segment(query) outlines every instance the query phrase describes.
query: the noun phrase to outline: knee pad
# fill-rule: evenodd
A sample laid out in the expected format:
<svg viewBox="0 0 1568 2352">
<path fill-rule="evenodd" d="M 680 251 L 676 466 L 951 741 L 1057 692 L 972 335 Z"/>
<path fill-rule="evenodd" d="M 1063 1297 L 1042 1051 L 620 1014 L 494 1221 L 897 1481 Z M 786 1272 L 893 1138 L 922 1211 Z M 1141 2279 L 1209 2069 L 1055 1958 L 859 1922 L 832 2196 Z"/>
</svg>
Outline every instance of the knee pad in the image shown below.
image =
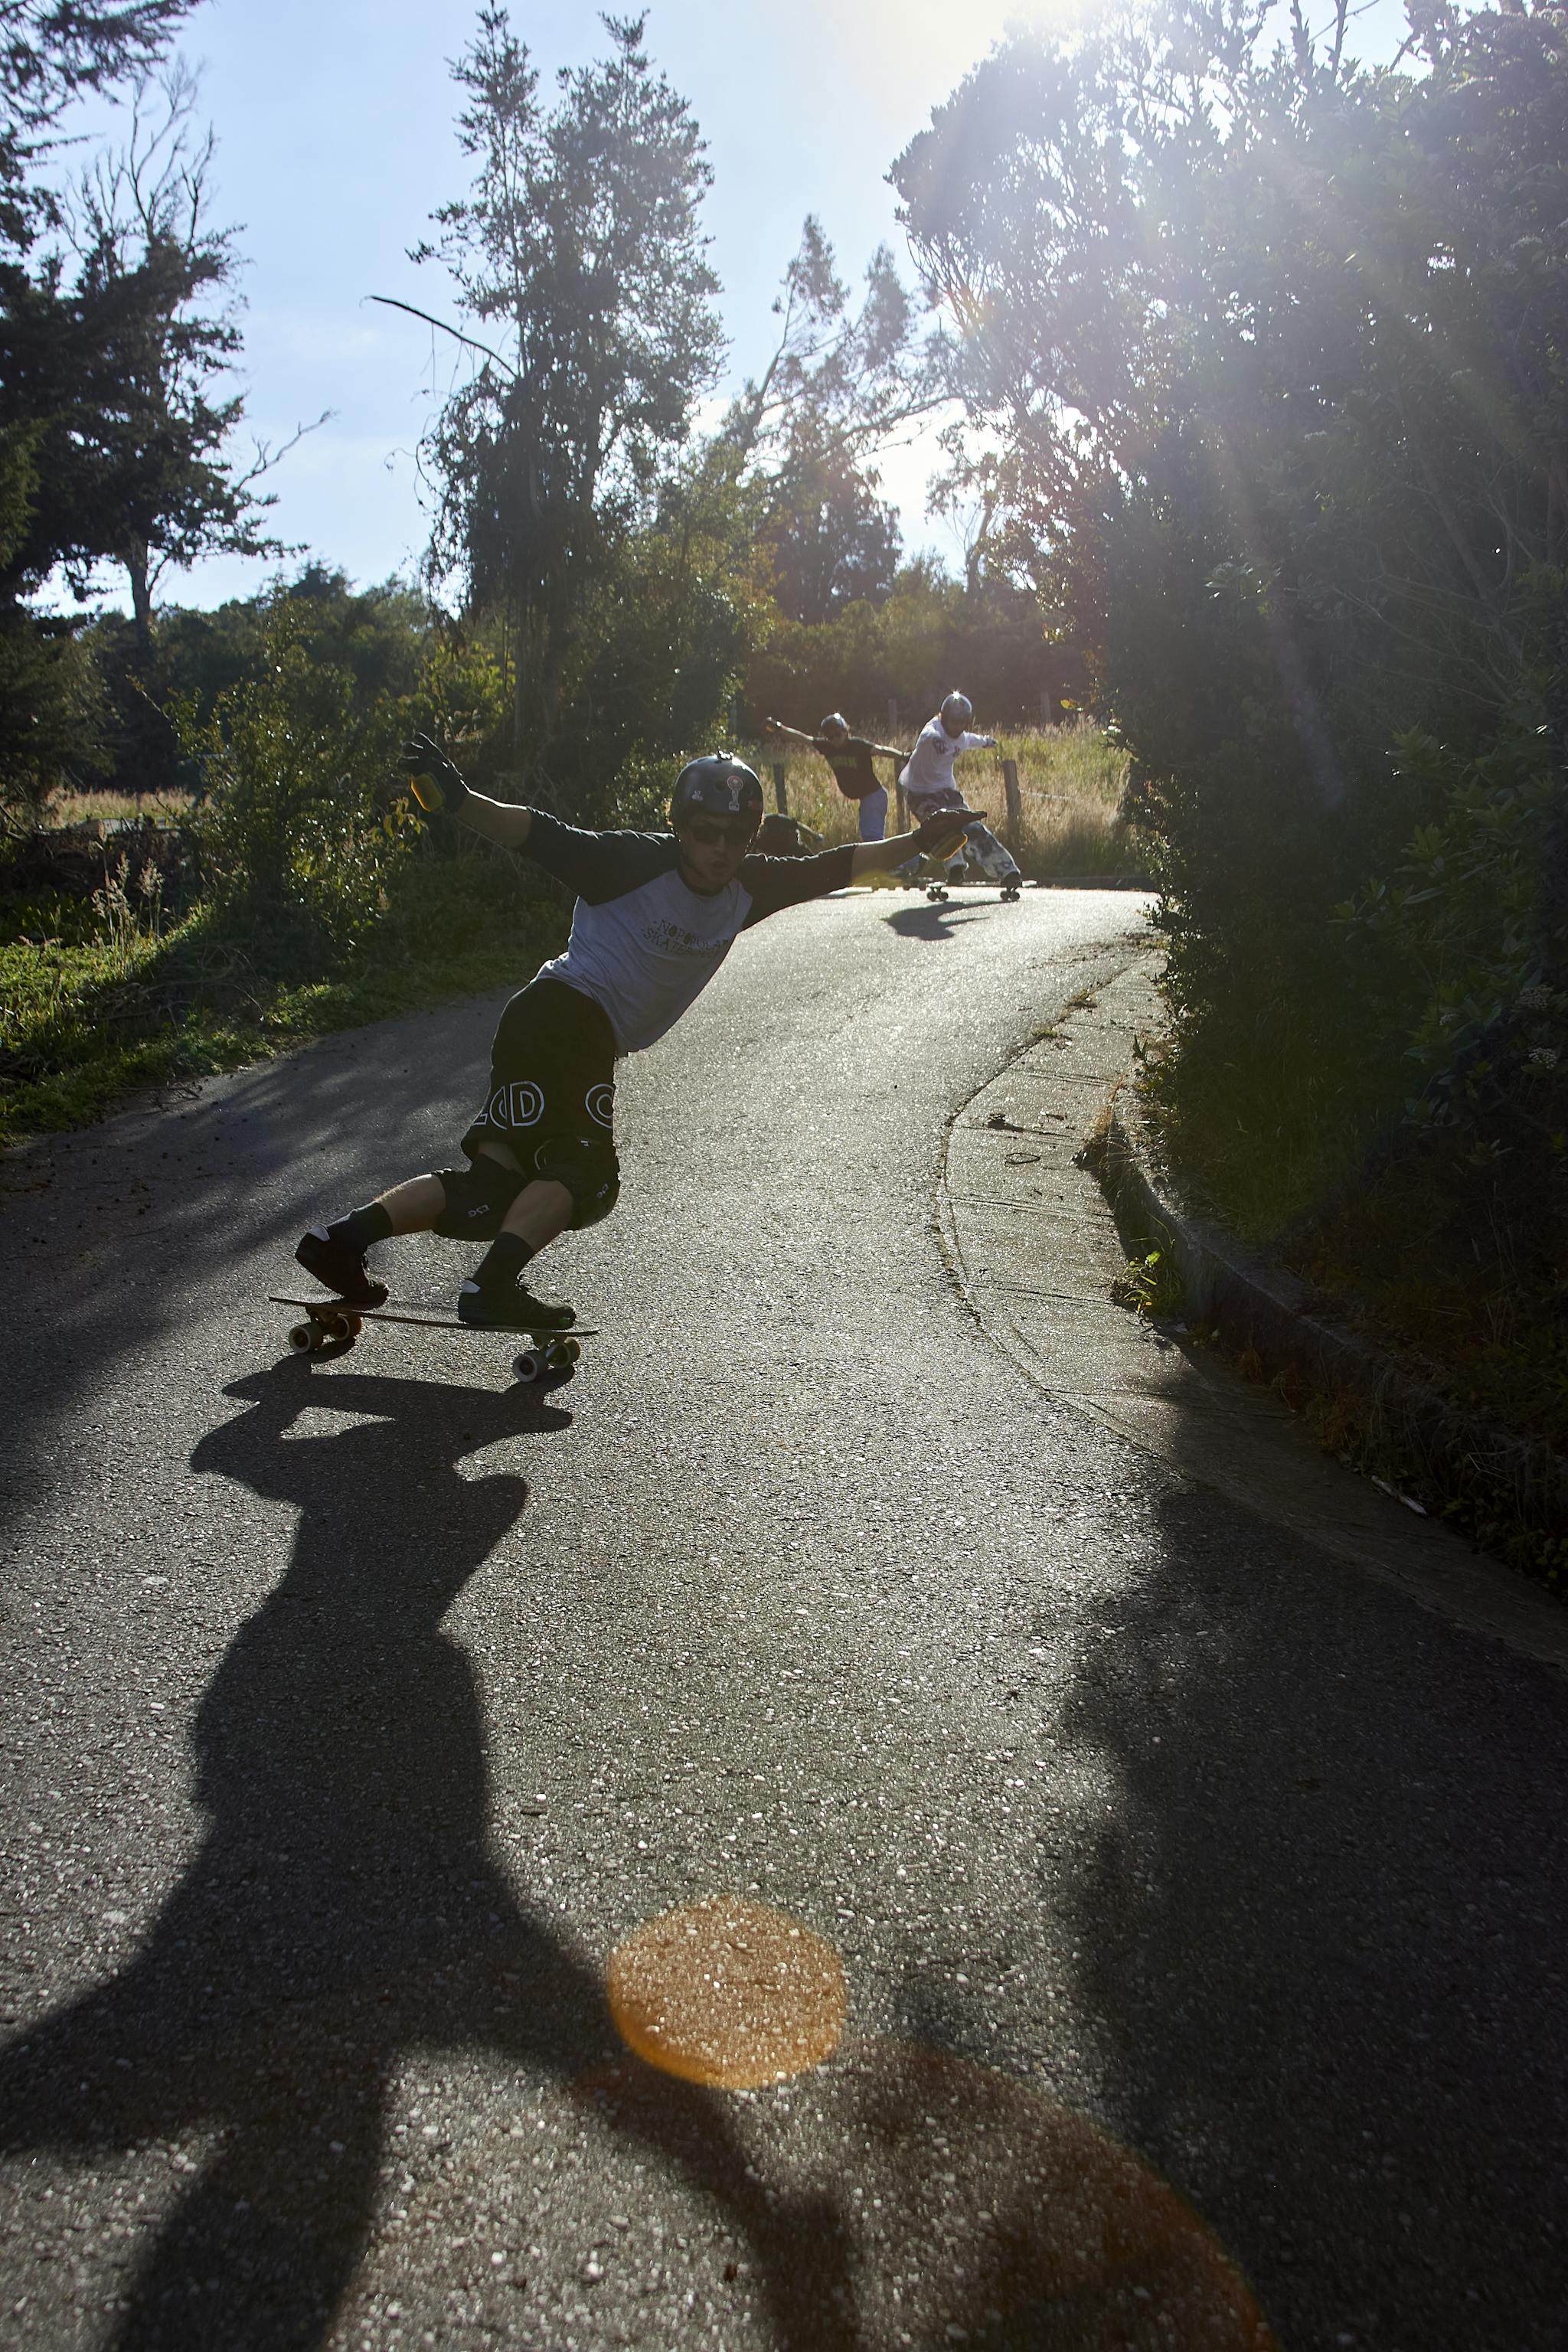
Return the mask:
<svg viewBox="0 0 1568 2352">
<path fill-rule="evenodd" d="M 574 1213 L 570 1230 L 579 1230 L 603 1220 L 615 1207 L 620 1189 L 618 1161 L 612 1147 L 603 1140 L 582 1137 L 556 1137 L 542 1140 L 533 1152 L 532 1173 L 539 1178 L 561 1183 L 572 1196 Z"/>
<path fill-rule="evenodd" d="M 468 1169 L 436 1171 L 445 1194 L 444 1211 L 432 1230 L 442 1237 L 476 1242 L 495 1239 L 507 1211 L 526 1180 L 521 1174 L 481 1155 Z"/>
</svg>

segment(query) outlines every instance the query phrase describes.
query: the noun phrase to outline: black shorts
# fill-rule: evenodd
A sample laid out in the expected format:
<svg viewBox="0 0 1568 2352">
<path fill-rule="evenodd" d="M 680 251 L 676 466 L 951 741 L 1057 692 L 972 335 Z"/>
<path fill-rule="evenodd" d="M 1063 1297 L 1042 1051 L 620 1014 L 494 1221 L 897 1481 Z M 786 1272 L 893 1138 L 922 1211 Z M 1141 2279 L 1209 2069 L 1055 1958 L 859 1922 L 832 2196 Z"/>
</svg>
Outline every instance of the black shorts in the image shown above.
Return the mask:
<svg viewBox="0 0 1568 2352">
<path fill-rule="evenodd" d="M 506 1145 L 527 1179 L 543 1174 L 567 1185 L 574 1200 L 574 1229 L 595 1223 L 613 1208 L 620 1183 L 613 1131 L 615 1042 L 608 1019 L 597 1003 L 562 982 L 540 976 L 504 1007 L 492 1045 L 489 1097 L 462 1138 L 461 1148 L 471 1160 L 486 1141 Z"/>
</svg>

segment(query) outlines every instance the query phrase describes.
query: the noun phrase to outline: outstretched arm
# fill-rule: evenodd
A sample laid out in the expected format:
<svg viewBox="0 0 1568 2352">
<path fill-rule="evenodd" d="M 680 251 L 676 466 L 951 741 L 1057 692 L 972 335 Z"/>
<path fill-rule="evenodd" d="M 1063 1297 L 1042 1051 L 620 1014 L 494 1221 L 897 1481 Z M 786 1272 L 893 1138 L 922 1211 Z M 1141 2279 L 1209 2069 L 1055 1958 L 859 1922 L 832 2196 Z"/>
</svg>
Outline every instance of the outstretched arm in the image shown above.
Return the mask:
<svg viewBox="0 0 1568 2352">
<path fill-rule="evenodd" d="M 910 756 L 906 751 L 876 742 L 869 739 L 850 735 L 841 748 L 867 752 L 873 758 L 886 757 L 903 763 Z"/>
<path fill-rule="evenodd" d="M 810 734 L 789 726 L 770 717 L 764 722 L 773 732 L 791 738 L 805 744 L 813 745 L 816 739 Z"/>
<path fill-rule="evenodd" d="M 499 803 L 469 790 L 460 807 L 455 813 L 469 828 L 502 846 L 518 851 L 525 849 L 531 827 L 532 811 L 525 806 Z"/>
</svg>

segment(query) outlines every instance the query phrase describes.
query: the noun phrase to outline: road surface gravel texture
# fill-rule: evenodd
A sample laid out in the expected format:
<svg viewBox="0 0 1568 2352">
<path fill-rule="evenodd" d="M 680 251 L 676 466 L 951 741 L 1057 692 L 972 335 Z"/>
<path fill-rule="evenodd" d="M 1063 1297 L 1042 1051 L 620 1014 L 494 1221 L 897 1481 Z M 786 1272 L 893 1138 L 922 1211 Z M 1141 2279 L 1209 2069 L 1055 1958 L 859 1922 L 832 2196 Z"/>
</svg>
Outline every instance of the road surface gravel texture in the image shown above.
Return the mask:
<svg viewBox="0 0 1568 2352">
<path fill-rule="evenodd" d="M 621 1207 L 547 1262 L 600 1337 L 552 1392 L 515 1386 L 503 1339 L 374 1327 L 336 1360 L 288 1359 L 278 1287 L 301 1225 L 445 1160 L 481 1090 L 493 1002 L 349 1035 L 12 1160 L 4 1171 L 5 1536 L 0 2058 L 1 2341 L 39 2347 L 1380 2347 L 1380 2352 L 1548 2352 L 1568 2334 L 1563 1678 L 1178 1471 L 1026 1379 L 974 1319 L 944 1265 L 934 1208 L 947 1125 L 1037 1029 L 1135 956 L 1138 902 L 1108 892 L 1031 893 L 1018 905 L 859 893 L 783 916 L 746 940 L 679 1030 L 623 1068 Z M 397 1289 L 449 1296 L 463 1254 L 429 1239 L 395 1245 Z M 689 2028 L 710 2054 L 667 2066 L 658 2042 Z"/>
</svg>

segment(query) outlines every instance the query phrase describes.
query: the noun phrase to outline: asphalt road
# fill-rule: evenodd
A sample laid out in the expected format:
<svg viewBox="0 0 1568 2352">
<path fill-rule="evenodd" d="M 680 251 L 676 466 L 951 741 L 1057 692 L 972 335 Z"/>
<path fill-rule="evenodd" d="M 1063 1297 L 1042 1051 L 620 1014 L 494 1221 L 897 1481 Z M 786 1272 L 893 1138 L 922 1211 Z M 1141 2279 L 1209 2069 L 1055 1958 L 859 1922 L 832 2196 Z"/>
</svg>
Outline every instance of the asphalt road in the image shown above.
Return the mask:
<svg viewBox="0 0 1568 2352">
<path fill-rule="evenodd" d="M 0 2340 L 45 2347 L 669 2346 L 1331 2347 L 1544 2352 L 1565 2339 L 1567 1738 L 1561 1676 L 1416 1606 L 1031 1389 L 975 1324 L 943 1271 L 932 1209 L 946 1122 L 1039 1024 L 1129 960 L 1131 901 L 1085 892 L 941 909 L 879 893 L 818 905 L 763 926 L 674 1035 L 626 1067 L 618 1102 L 625 1193 L 613 1220 L 552 1252 L 552 1272 L 603 1335 L 552 1395 L 513 1387 L 502 1341 L 374 1328 L 337 1361 L 280 1360 L 287 1315 L 266 1305 L 301 1225 L 444 1158 L 479 1093 L 493 1006 L 463 1008 L 346 1038 L 9 1164 L 0 1243 L 5 1304 L 0 2011 Z M 668 1913 L 689 1999 L 725 2003 L 724 1953 L 785 1939 L 756 1964 L 836 2048 L 775 2088 L 714 2088 L 630 2057 L 606 2007 L 606 1973 Z M 430 1241 L 401 1244 L 400 1290 L 448 1288 L 460 1255 Z"/>
</svg>

